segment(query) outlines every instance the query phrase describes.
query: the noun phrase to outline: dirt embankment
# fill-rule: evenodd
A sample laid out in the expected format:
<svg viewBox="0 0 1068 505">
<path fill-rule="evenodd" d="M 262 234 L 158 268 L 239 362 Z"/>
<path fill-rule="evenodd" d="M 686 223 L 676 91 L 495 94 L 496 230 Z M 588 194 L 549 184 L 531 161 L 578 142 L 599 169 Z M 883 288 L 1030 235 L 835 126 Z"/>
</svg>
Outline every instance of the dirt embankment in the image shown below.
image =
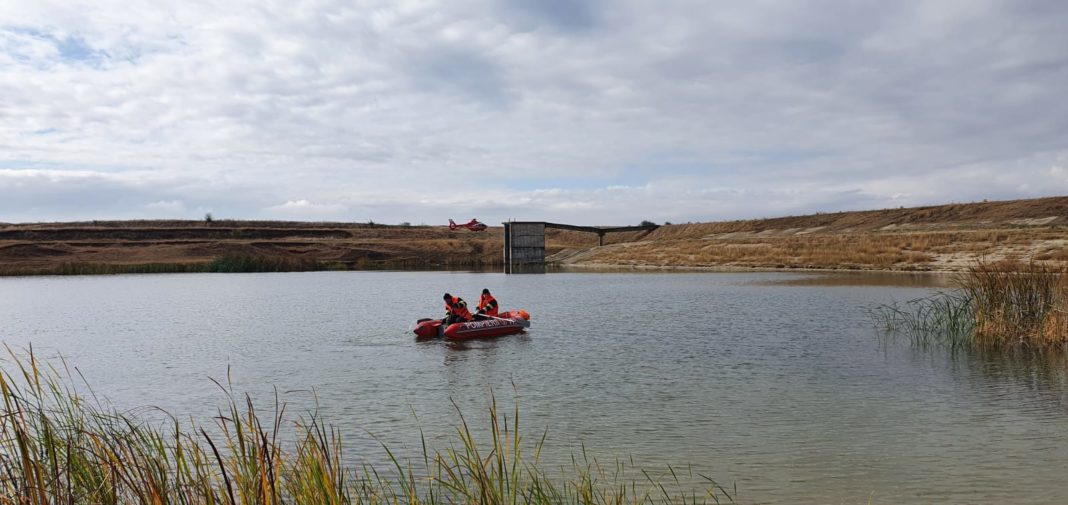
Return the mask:
<svg viewBox="0 0 1068 505">
<path fill-rule="evenodd" d="M 935 271 L 961 270 L 979 259 L 1037 261 L 1068 265 L 1068 197 L 793 216 L 769 219 L 665 225 L 651 232 L 610 233 L 600 248 L 595 234 L 561 230 L 546 230 L 547 259 L 563 266 L 604 267 L 742 269 L 825 269 Z M 131 271 L 195 271 L 220 259 L 245 266 L 250 258 L 268 262 L 274 268 L 335 268 L 339 269 L 496 267 L 502 264 L 503 228 L 494 226 L 480 233 L 437 226 L 390 226 L 375 224 L 247 221 L 216 221 L 209 223 L 201 221 L 126 221 L 63 223 L 0 224 L 0 274 L 95 273 Z"/>
<path fill-rule="evenodd" d="M 558 264 L 589 267 L 614 267 L 740 269 L 827 269 L 929 271 L 960 271 L 979 261 L 1035 261 L 1063 265 L 1068 264 L 1068 197 L 833 213 L 754 220 L 666 225 L 641 238 L 610 235 L 605 247 L 567 250 L 550 258 Z"/>
<path fill-rule="evenodd" d="M 446 227 L 393 226 L 339 223 L 231 222 L 136 221 L 132 222 L 61 223 L 9 225 L 0 229 L 0 273 L 47 273 L 77 265 L 107 265 L 114 271 L 135 270 L 137 265 L 167 265 L 178 270 L 191 270 L 222 258 L 265 258 L 291 264 L 343 269 L 400 267 L 427 268 L 458 266 L 477 266 L 484 263 L 500 262 L 501 229 L 475 234 L 465 230 L 452 232 Z"/>
<path fill-rule="evenodd" d="M 0 275 L 68 273 L 167 272 L 200 271 L 215 261 L 225 267 L 236 265 L 256 269 L 366 269 L 399 268 L 432 269 L 497 267 L 503 264 L 503 227 L 491 227 L 485 231 L 450 230 L 445 226 L 424 226 L 335 223 L 281 222 L 216 220 L 210 223 L 202 221 L 109 221 L 62 223 L 0 224 Z M 547 247 L 550 254 L 566 247 L 588 247 L 596 244 L 596 237 L 550 232 Z"/>
</svg>

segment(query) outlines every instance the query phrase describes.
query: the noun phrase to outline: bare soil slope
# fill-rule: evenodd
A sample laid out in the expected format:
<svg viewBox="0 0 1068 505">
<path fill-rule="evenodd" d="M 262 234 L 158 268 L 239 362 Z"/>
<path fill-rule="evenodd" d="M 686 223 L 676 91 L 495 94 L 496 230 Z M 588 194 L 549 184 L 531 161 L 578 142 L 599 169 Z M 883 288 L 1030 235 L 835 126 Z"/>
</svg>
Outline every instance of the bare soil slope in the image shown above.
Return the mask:
<svg viewBox="0 0 1068 505">
<path fill-rule="evenodd" d="M 1068 263 L 1068 197 L 793 216 L 769 219 L 666 225 L 653 231 L 608 234 L 600 248 L 595 234 L 561 230 L 547 230 L 546 245 L 549 260 L 564 266 L 609 267 L 741 269 L 791 269 L 798 268 L 933 271 L 959 271 L 979 259 L 1039 261 L 1062 265 Z M 65 223 L 0 224 L 0 275 L 126 271 L 190 271 L 227 258 L 265 258 L 285 268 L 369 269 L 374 268 L 460 268 L 500 266 L 502 259 L 503 228 L 494 226 L 481 233 L 438 226 L 389 226 L 376 224 L 218 220 L 210 223 L 202 221 L 113 221 Z"/>
<path fill-rule="evenodd" d="M 375 224 L 248 221 L 217 220 L 210 223 L 202 221 L 108 221 L 59 223 L 0 224 L 0 275 L 164 271 L 196 271 L 214 261 L 228 258 L 266 260 L 285 269 L 463 268 L 493 267 L 502 264 L 503 227 L 495 227 L 476 233 L 465 229 L 452 231 L 445 226 L 391 226 Z M 580 235 L 550 234 L 549 253 L 567 247 L 587 247 L 597 241 Z"/>
<path fill-rule="evenodd" d="M 500 229 L 481 234 L 450 232 L 447 227 L 399 227 L 342 223 L 308 223 L 216 221 L 212 223 L 185 221 L 128 221 L 120 222 L 24 224 L 0 227 L 0 273 L 47 273 L 62 265 L 77 264 L 111 265 L 119 272 L 125 266 L 153 264 L 179 266 L 203 265 L 223 257 L 256 257 L 335 268 L 365 268 L 395 266 L 428 267 L 458 265 L 473 265 L 499 257 Z"/>
<path fill-rule="evenodd" d="M 601 248 L 567 251 L 552 258 L 563 265 L 713 268 L 734 269 L 762 268 L 781 269 L 804 268 L 927 271 L 958 271 L 980 259 L 990 261 L 1011 260 L 1034 261 L 1064 264 L 1068 258 L 1068 197 L 1048 198 L 794 216 L 769 219 L 671 225 L 663 226 L 637 241 L 627 241 L 627 237 L 618 237 Z"/>
</svg>

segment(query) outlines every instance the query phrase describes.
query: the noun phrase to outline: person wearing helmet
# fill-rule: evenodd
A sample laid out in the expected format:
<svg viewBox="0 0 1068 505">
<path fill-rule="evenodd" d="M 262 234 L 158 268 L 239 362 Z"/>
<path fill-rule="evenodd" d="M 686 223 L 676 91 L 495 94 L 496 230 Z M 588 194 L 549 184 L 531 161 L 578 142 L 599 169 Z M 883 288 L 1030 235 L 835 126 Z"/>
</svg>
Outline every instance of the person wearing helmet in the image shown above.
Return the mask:
<svg viewBox="0 0 1068 505">
<path fill-rule="evenodd" d="M 471 321 L 473 319 L 465 301 L 462 298 L 453 296 L 446 292 L 443 297 L 446 311 L 445 317 L 442 321 L 443 325 L 449 325 L 454 323 Z"/>
<path fill-rule="evenodd" d="M 498 315 L 499 307 L 498 303 L 495 298 L 491 295 L 489 290 L 484 288 L 480 297 L 477 309 L 476 316 L 492 316 L 496 317 Z"/>
</svg>

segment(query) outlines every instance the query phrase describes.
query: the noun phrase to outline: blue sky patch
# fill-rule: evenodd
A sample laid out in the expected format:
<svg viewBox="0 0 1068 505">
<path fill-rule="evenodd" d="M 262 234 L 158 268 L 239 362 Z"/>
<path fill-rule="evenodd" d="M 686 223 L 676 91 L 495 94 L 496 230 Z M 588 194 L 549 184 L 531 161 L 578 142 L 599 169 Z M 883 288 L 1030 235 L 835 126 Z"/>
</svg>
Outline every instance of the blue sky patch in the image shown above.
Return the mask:
<svg viewBox="0 0 1068 505">
<path fill-rule="evenodd" d="M 89 46 L 83 38 L 76 36 L 69 36 L 62 40 L 55 40 L 57 48 L 59 49 L 61 58 L 68 61 L 81 62 L 93 62 L 97 61 L 102 57 L 103 53 L 96 51 Z"/>
<path fill-rule="evenodd" d="M 107 53 L 95 49 L 80 35 L 67 35 L 61 38 L 52 33 L 42 30 L 20 27 L 4 27 L 0 30 L 19 35 L 30 37 L 53 45 L 59 53 L 58 59 L 60 63 L 69 64 L 86 64 L 97 66 L 107 57 Z M 28 55 L 20 54 L 17 43 L 15 47 L 6 48 L 9 54 L 16 60 L 26 62 L 31 61 Z"/>
</svg>

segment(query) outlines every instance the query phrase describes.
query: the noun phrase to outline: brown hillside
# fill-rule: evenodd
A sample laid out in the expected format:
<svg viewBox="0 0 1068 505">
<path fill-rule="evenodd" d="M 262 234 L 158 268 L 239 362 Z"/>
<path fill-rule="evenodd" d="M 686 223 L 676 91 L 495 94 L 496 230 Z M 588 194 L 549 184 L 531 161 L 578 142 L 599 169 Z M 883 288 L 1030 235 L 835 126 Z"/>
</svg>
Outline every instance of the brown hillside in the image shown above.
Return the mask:
<svg viewBox="0 0 1068 505">
<path fill-rule="evenodd" d="M 769 219 L 666 225 L 640 238 L 635 235 L 611 237 L 604 247 L 565 251 L 552 257 L 558 264 L 589 267 L 612 266 L 748 269 L 782 269 L 805 268 L 928 271 L 958 271 L 980 259 L 1034 261 L 1064 264 L 1068 259 L 1068 196 L 1039 199 L 977 203 L 794 216 Z"/>
<path fill-rule="evenodd" d="M 478 268 L 500 266 L 502 261 L 502 227 L 492 227 L 481 233 L 460 230 L 452 231 L 443 226 L 390 226 L 373 224 L 242 221 L 216 221 L 209 223 L 198 221 L 103 221 L 93 222 L 12 224 L 0 226 L 0 275 L 142 271 L 191 271 L 222 258 L 250 258 L 269 261 L 280 269 L 453 268 Z M 568 235 L 550 244 L 549 251 L 554 252 L 566 246 L 585 247 L 589 243 L 578 241 L 570 244 Z"/>
<path fill-rule="evenodd" d="M 1068 262 L 1068 197 L 821 214 L 753 220 L 665 225 L 653 231 L 607 234 L 604 247 L 598 247 L 596 234 L 561 230 L 546 231 L 547 254 L 558 265 L 596 267 L 613 266 L 730 269 L 777 269 L 810 268 L 899 270 L 959 270 L 977 260 L 1031 260 L 1061 264 Z M 214 260 L 251 258 L 270 262 L 271 269 L 460 268 L 498 267 L 502 259 L 502 227 L 492 227 L 481 233 L 438 226 L 395 226 L 349 223 L 256 221 L 143 221 L 0 224 L 0 274 L 10 274 L 201 270 Z"/>
</svg>

